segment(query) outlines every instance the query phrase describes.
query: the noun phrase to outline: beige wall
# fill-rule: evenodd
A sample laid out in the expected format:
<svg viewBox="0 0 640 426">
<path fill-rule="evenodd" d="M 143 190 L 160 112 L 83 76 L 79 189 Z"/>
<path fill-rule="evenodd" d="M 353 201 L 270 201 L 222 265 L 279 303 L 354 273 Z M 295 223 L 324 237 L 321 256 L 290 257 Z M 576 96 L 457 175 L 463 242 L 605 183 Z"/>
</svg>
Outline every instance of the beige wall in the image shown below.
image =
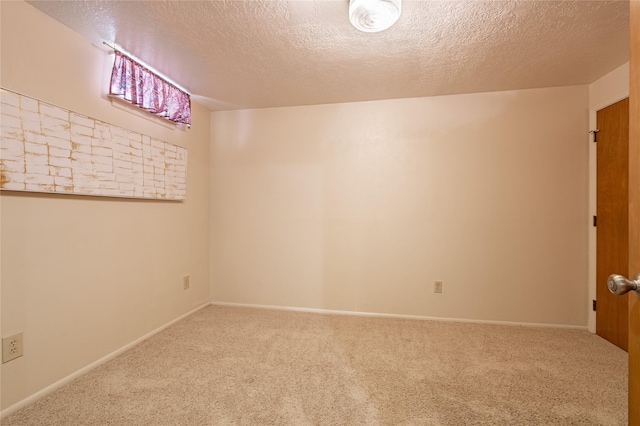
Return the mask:
<svg viewBox="0 0 640 426">
<path fill-rule="evenodd" d="M 590 112 L 589 123 L 589 130 L 597 129 L 596 112 L 629 96 L 629 64 L 628 62 L 592 83 L 589 87 L 589 108 Z M 589 155 L 589 221 L 588 225 L 589 233 L 589 301 L 596 299 L 596 228 L 592 226 L 591 216 L 596 215 L 596 194 L 597 148 L 592 135 L 588 135 Z M 589 305 L 589 317 L 588 326 L 590 331 L 596 332 L 596 315 Z"/>
<path fill-rule="evenodd" d="M 209 301 L 209 165 L 210 115 L 206 109 L 193 104 L 193 128 L 183 131 L 145 115 L 114 107 L 105 97 L 108 71 L 113 59 L 101 46 L 96 46 L 25 3 L 2 1 L 1 6 L 1 86 L 80 113 L 188 148 L 189 155 L 186 203 L 12 193 L 3 191 L 1 198 L 1 243 L 2 337 L 23 331 L 25 356 L 2 366 L 2 407 L 6 408 Z M 182 291 L 182 275 L 191 274 L 191 289 Z"/>
<path fill-rule="evenodd" d="M 572 87 L 329 105 L 212 113 L 212 180 L 211 239 L 212 301 L 471 319 L 587 326 L 587 285 L 588 149 L 584 138 L 588 127 L 588 86 Z M 433 280 L 444 280 L 444 293 L 433 294 Z"/>
<path fill-rule="evenodd" d="M 589 85 L 589 101 L 590 109 L 594 110 L 598 110 L 610 105 L 629 96 L 629 63 L 626 63 L 597 80 Z"/>
</svg>

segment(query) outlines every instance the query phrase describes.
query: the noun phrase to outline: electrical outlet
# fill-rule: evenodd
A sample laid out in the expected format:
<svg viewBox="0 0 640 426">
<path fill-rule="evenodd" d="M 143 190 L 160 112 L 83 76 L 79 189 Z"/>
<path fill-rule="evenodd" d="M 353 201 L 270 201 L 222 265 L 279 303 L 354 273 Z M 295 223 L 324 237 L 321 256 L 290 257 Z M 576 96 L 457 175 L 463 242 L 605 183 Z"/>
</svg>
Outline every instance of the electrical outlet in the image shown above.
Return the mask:
<svg viewBox="0 0 640 426">
<path fill-rule="evenodd" d="M 185 290 L 189 289 L 190 285 L 190 277 L 191 276 L 187 275 L 183 277 L 183 289 Z"/>
<path fill-rule="evenodd" d="M 443 289 L 443 282 L 441 281 L 435 281 L 434 284 L 434 293 L 442 293 Z"/>
<path fill-rule="evenodd" d="M 23 333 L 19 333 L 2 339 L 2 364 L 12 360 L 17 358 L 23 356 Z"/>
</svg>

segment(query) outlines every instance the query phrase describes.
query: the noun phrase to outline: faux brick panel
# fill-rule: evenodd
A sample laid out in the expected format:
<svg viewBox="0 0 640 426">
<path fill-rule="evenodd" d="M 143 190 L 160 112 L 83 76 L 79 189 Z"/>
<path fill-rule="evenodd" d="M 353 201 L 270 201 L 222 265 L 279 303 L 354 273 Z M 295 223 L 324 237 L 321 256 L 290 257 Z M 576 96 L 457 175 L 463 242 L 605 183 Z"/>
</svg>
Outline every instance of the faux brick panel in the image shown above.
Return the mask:
<svg viewBox="0 0 640 426">
<path fill-rule="evenodd" d="M 187 149 L 171 144 L 30 98 L 2 89 L 0 89 L 0 100 L 2 104 L 0 119 L 0 189 L 9 190 L 107 196 L 182 200 L 186 198 Z"/>
</svg>

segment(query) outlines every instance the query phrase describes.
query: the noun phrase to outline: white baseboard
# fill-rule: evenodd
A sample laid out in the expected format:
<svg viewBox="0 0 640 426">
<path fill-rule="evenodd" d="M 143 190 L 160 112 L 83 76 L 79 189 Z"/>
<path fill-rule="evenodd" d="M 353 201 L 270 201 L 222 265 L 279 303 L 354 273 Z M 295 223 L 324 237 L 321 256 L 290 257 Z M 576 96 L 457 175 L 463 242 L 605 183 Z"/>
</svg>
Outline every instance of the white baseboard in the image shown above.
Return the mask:
<svg viewBox="0 0 640 426">
<path fill-rule="evenodd" d="M 567 329 L 588 331 L 588 326 L 582 326 L 555 324 L 517 322 L 486 320 L 466 319 L 423 316 L 396 314 L 377 313 L 354 311 L 331 310 L 321 309 L 266 305 L 219 302 L 212 301 L 211 305 L 217 306 L 240 307 L 244 308 L 265 309 L 312 313 L 336 315 L 345 315 L 371 317 L 410 319 L 446 322 L 481 324 L 499 325 L 529 327 Z"/>
<path fill-rule="evenodd" d="M 57 389 L 69 383 L 75 379 L 103 364 L 113 359 L 124 352 L 179 321 L 210 305 L 208 301 L 201 305 L 173 320 L 150 332 L 109 354 L 67 376 L 61 379 L 49 386 L 12 405 L 4 410 L 0 411 L 0 420 L 31 404 L 37 400 L 47 395 Z"/>
</svg>

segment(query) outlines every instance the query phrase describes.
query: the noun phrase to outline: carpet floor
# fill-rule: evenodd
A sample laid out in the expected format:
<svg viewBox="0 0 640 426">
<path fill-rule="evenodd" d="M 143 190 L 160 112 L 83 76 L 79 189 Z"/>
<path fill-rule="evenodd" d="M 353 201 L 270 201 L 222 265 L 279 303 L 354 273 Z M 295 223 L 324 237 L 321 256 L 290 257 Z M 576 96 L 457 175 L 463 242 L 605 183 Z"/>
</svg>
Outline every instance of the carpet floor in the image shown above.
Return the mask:
<svg viewBox="0 0 640 426">
<path fill-rule="evenodd" d="M 316 314 L 273 310 L 210 306 L 179 322 L 29 406 L 2 420 L 2 425 L 508 425 L 627 425 L 627 353 L 590 333 L 576 330 L 440 322 L 434 321 Z"/>
</svg>

